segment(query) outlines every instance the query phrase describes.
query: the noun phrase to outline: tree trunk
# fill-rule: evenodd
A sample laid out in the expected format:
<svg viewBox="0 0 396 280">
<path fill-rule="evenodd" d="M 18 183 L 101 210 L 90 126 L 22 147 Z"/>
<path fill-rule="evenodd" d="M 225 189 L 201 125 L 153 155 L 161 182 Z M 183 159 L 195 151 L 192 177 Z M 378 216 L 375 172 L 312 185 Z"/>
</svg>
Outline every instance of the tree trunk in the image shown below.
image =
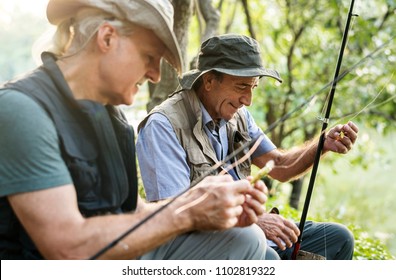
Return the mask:
<svg viewBox="0 0 396 280">
<path fill-rule="evenodd" d="M 195 5 L 199 15 L 205 23 L 204 31 L 201 35 L 201 42 L 214 35 L 217 33 L 220 19 L 220 13 L 212 5 L 212 0 L 196 0 L 196 4 L 193 0 L 173 0 L 172 3 L 174 7 L 174 30 L 181 49 L 183 59 L 184 63 L 183 68 L 186 69 L 188 39 L 188 33 L 191 20 Z M 164 61 L 161 66 L 161 79 L 160 83 L 156 84 L 149 83 L 149 101 L 147 105 L 147 112 L 151 111 L 154 107 L 164 101 L 168 96 L 170 94 L 177 89 L 178 83 L 178 79 L 176 71 L 166 62 Z M 191 67 L 196 67 L 194 62 Z"/>
<path fill-rule="evenodd" d="M 197 4 L 197 8 L 201 19 L 202 17 L 205 23 L 205 28 L 203 34 L 201 34 L 201 43 L 206 40 L 215 35 L 218 33 L 220 18 L 220 13 L 217 9 L 213 7 L 212 2 L 212 0 L 196 0 Z"/>
<path fill-rule="evenodd" d="M 177 88 L 178 84 L 178 79 L 176 71 L 165 61 L 161 65 L 161 81 L 157 84 L 149 83 L 149 101 L 147 105 L 147 112 L 149 112 L 157 105 L 164 101 L 168 96 L 171 93 Z M 192 13 L 193 0 L 173 0 L 172 3 L 174 7 L 174 31 L 178 40 L 182 55 L 183 61 L 186 61 L 186 52 L 188 40 L 188 29 Z M 185 70 L 185 62 L 183 67 Z"/>
<path fill-rule="evenodd" d="M 299 205 L 300 198 L 301 194 L 302 186 L 303 186 L 304 176 L 300 178 L 291 182 L 292 187 L 292 191 L 290 196 L 289 205 L 293 208 L 298 209 Z"/>
</svg>

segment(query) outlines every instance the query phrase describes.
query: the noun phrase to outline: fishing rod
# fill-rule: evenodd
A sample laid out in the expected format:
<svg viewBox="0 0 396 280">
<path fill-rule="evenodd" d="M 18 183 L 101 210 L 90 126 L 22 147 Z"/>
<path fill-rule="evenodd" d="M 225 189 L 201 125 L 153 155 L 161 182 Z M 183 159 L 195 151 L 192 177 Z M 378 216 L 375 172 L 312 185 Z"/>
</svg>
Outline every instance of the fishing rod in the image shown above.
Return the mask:
<svg viewBox="0 0 396 280">
<path fill-rule="evenodd" d="M 326 109 L 325 116 L 321 119 L 323 123 L 315 157 L 308 187 L 301 218 L 299 225 L 300 234 L 297 241 L 294 246 L 291 258 L 295 261 L 300 249 L 306 220 L 311 198 L 315 182 L 315 180 L 320 160 L 322 153 L 325 140 L 325 132 L 327 128 L 329 121 L 332 104 L 334 97 L 339 74 L 342 62 L 344 52 L 347 41 L 348 35 L 349 30 L 352 17 L 357 15 L 353 13 L 354 0 L 351 0 L 351 2 L 345 27 L 341 45 L 338 57 L 334 78 L 332 83 L 328 101 Z"/>
</svg>

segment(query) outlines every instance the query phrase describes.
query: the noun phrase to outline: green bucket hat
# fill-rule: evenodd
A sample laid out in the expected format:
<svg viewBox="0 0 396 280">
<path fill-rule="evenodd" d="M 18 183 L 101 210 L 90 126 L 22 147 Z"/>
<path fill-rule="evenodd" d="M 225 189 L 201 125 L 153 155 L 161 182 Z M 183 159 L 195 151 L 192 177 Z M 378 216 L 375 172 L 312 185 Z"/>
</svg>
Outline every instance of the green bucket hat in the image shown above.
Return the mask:
<svg viewBox="0 0 396 280">
<path fill-rule="evenodd" d="M 235 76 L 246 77 L 254 77 L 259 76 L 260 78 L 264 76 L 271 77 L 281 82 L 282 81 L 278 72 L 274 70 L 264 68 L 261 58 L 261 52 L 258 42 L 252 38 L 243 35 L 229 34 L 224 34 L 226 35 L 215 36 L 203 42 L 201 48 L 198 59 L 198 68 L 185 73 L 180 80 L 181 89 L 191 89 L 194 84 L 201 75 L 212 70 Z"/>
</svg>

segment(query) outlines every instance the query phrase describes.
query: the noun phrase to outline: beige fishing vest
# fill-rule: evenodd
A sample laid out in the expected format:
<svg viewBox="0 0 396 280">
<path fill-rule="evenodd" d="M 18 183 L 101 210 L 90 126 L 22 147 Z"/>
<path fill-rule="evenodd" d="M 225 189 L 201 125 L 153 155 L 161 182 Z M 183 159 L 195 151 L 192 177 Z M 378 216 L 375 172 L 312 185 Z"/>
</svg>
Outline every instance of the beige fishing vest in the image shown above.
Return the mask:
<svg viewBox="0 0 396 280">
<path fill-rule="evenodd" d="M 216 154 L 204 130 L 200 105 L 200 101 L 193 90 L 183 90 L 175 93 L 162 103 L 154 108 L 139 125 L 138 131 L 144 126 L 151 114 L 156 113 L 161 113 L 169 120 L 175 132 L 180 144 L 186 152 L 187 156 L 187 161 L 190 168 L 190 181 L 193 185 L 195 180 L 202 178 L 217 161 Z M 229 144 L 229 149 L 227 154 L 229 154 L 251 140 L 247 130 L 247 121 L 244 112 L 238 110 L 234 117 L 227 122 L 226 126 Z M 250 174 L 251 160 L 250 158 L 240 164 L 235 169 L 236 173 L 240 178 L 244 178 Z M 237 154 L 230 162 L 234 162 L 244 156 L 250 147 L 248 145 L 245 149 Z M 210 174 L 217 174 L 221 171 L 221 167 Z"/>
</svg>

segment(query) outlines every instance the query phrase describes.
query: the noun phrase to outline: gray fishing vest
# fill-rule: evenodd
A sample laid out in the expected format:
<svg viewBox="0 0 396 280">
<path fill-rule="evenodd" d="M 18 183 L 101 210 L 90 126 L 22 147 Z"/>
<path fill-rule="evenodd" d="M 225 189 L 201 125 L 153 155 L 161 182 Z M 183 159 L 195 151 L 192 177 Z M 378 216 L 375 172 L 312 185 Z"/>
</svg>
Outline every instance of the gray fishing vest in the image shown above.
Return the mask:
<svg viewBox="0 0 396 280">
<path fill-rule="evenodd" d="M 156 113 L 161 113 L 169 120 L 175 132 L 180 144 L 187 154 L 187 161 L 190 168 L 190 181 L 193 182 L 197 179 L 206 174 L 211 167 L 217 163 L 216 154 L 204 130 L 199 99 L 193 90 L 184 90 L 173 93 L 167 100 L 154 108 L 139 125 L 138 131 L 145 125 L 151 114 Z M 238 110 L 234 117 L 227 122 L 226 126 L 229 146 L 228 155 L 252 140 L 248 133 L 247 122 L 244 112 Z M 244 178 L 250 174 L 251 168 L 251 160 L 250 158 L 245 161 L 234 168 L 235 172 L 239 178 Z M 247 148 L 231 159 L 232 163 L 244 156 L 249 148 L 247 144 Z M 221 171 L 221 167 L 210 174 L 217 174 Z"/>
</svg>

